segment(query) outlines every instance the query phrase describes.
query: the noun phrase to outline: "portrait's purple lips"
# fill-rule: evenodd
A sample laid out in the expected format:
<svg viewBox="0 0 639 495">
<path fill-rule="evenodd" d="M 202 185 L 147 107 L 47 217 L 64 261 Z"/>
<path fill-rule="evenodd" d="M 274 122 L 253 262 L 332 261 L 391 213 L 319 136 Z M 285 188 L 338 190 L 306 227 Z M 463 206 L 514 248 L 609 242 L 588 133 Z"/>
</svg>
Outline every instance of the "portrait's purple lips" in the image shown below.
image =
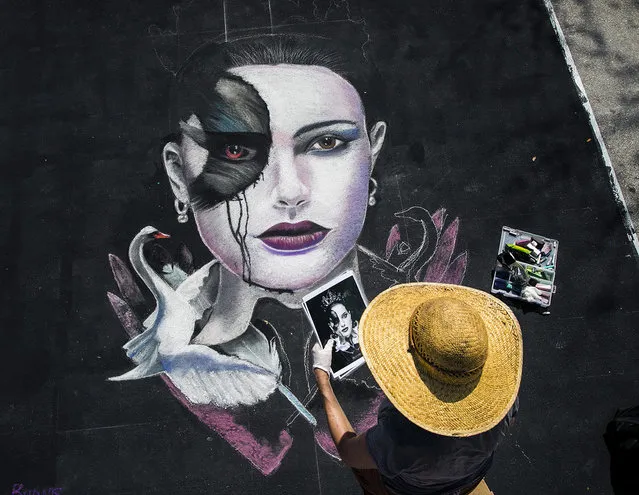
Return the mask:
<svg viewBox="0 0 639 495">
<path fill-rule="evenodd" d="M 278 223 L 262 233 L 258 237 L 264 244 L 272 249 L 279 251 L 284 251 L 293 254 L 297 252 L 306 250 L 319 244 L 330 230 L 310 221 L 304 221 L 296 223 Z"/>
</svg>

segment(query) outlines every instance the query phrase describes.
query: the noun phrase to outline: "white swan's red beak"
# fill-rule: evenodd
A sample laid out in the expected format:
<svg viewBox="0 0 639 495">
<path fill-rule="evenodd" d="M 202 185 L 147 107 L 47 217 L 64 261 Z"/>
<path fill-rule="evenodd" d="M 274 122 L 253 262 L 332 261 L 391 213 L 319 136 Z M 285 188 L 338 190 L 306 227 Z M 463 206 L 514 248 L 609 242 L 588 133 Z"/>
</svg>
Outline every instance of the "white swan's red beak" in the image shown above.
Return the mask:
<svg viewBox="0 0 639 495">
<path fill-rule="evenodd" d="M 170 238 L 170 235 L 158 231 L 153 234 L 153 235 L 155 239 L 165 239 Z"/>
</svg>

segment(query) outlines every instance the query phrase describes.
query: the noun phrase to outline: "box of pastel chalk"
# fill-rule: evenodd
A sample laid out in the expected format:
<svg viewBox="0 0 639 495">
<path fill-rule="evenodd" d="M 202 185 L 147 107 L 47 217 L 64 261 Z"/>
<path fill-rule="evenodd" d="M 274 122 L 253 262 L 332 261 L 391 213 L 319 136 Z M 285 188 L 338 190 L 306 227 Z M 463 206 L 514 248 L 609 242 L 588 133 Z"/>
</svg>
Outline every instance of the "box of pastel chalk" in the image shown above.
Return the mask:
<svg viewBox="0 0 639 495">
<path fill-rule="evenodd" d="M 505 226 L 502 229 L 496 264 L 492 280 L 491 293 L 524 301 L 544 307 L 550 306 L 552 297 L 556 290 L 555 279 L 557 261 L 558 241 L 554 239 Z"/>
</svg>

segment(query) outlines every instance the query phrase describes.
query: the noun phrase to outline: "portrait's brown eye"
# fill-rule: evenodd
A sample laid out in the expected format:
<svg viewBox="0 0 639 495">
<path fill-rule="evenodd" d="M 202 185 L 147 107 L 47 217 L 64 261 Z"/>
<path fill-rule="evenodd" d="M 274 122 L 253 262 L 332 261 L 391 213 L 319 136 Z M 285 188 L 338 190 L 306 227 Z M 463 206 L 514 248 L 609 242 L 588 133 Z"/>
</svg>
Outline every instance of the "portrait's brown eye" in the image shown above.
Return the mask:
<svg viewBox="0 0 639 495">
<path fill-rule="evenodd" d="M 318 139 L 314 141 L 312 145 L 310 146 L 310 150 L 317 151 L 330 151 L 339 148 L 345 144 L 345 141 L 334 136 L 323 136 Z"/>
<path fill-rule="evenodd" d="M 225 145 L 224 151 L 225 157 L 231 160 L 237 160 L 246 156 L 246 149 L 240 145 L 233 144 L 231 145 Z"/>
<path fill-rule="evenodd" d="M 337 141 L 335 137 L 322 137 L 318 142 L 319 146 L 323 149 L 333 149 L 336 145 Z"/>
</svg>

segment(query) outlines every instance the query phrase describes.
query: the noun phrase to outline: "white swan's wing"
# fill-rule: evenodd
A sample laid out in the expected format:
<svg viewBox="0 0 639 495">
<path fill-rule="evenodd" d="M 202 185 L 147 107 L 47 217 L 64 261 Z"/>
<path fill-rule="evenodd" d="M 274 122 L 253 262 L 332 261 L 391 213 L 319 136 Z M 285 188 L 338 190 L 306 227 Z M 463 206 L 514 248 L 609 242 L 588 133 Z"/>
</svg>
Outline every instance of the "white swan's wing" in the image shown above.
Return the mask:
<svg viewBox="0 0 639 495">
<path fill-rule="evenodd" d="M 128 372 L 118 376 L 108 378 L 109 381 L 120 381 L 141 379 L 157 375 L 163 372 L 164 370 L 160 361 L 156 360 L 154 361 L 143 362 Z"/>
<path fill-rule="evenodd" d="M 157 306 L 153 312 L 144 322 L 145 330 L 140 334 L 135 336 L 122 346 L 127 355 L 138 367 L 128 372 L 111 380 L 130 380 L 143 378 L 155 375 L 162 372 L 163 368 L 159 358 L 159 351 L 161 344 L 165 349 L 180 348 L 188 343 L 196 316 L 191 307 L 176 294 L 172 300 L 165 301 L 164 308 L 164 318 L 159 312 Z"/>
<path fill-rule="evenodd" d="M 220 349 L 226 354 L 231 355 L 250 362 L 267 370 L 279 376 L 282 372 L 281 365 L 274 338 L 271 342 L 253 324 L 249 324 L 245 332 L 238 337 L 230 341 L 215 346 Z"/>
<path fill-rule="evenodd" d="M 155 328 L 147 328 L 143 333 L 136 336 L 123 345 L 123 348 L 126 352 L 127 356 L 135 363 L 139 365 L 145 362 L 153 361 L 157 361 L 158 345 L 157 337 Z"/>
<path fill-rule="evenodd" d="M 201 316 L 206 310 L 212 306 L 217 296 L 217 292 L 219 283 L 219 264 L 216 260 L 212 260 L 193 273 L 177 287 L 176 292 L 180 294 L 184 299 L 188 301 L 195 310 Z"/>
<path fill-rule="evenodd" d="M 159 345 L 156 339 L 156 333 L 155 329 L 147 329 L 141 334 L 134 337 L 123 346 L 126 351 L 127 355 L 137 366 L 132 370 L 116 377 L 109 378 L 110 381 L 119 381 L 139 379 L 156 375 L 162 372 L 163 368 L 158 356 L 158 351 Z"/>
<path fill-rule="evenodd" d="M 236 357 L 222 354 L 206 346 L 200 345 L 188 345 L 182 351 L 160 356 L 165 372 L 172 382 L 185 396 L 189 401 L 195 404 L 209 404 L 225 408 L 241 405 L 253 405 L 265 400 L 272 394 L 277 387 L 280 376 L 248 361 Z"/>
</svg>

